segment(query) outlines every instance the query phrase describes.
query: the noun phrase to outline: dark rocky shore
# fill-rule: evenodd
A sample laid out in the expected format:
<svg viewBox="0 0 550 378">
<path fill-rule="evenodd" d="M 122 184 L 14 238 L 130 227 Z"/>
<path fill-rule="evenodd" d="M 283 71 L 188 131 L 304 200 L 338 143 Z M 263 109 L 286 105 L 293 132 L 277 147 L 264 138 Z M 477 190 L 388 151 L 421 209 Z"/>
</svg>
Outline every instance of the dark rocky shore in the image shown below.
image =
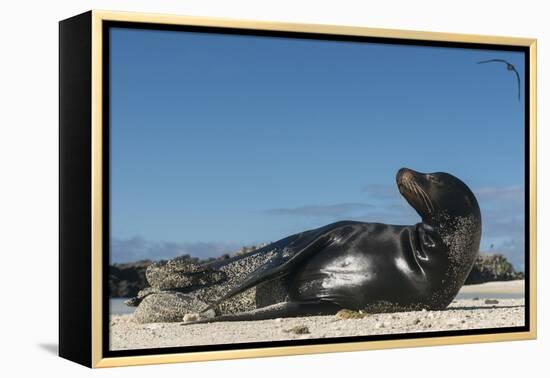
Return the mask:
<svg viewBox="0 0 550 378">
<path fill-rule="evenodd" d="M 477 257 L 471 272 L 466 281 L 465 285 L 479 284 L 487 282 L 498 281 L 504 281 L 521 280 L 525 278 L 523 272 L 517 272 L 509 261 L 501 254 L 481 254 Z"/>
<path fill-rule="evenodd" d="M 147 287 L 146 268 L 154 262 L 150 260 L 136 261 L 138 262 L 111 265 L 109 275 L 110 297 L 117 297 L 128 298 L 137 296 L 138 292 Z M 466 281 L 465 285 L 497 281 L 507 281 L 523 279 L 524 275 L 523 272 L 516 272 L 511 263 L 502 254 L 480 254 L 477 258 L 470 274 Z M 187 260 L 191 263 L 198 264 L 231 258 L 228 253 L 217 258 L 212 258 L 203 260 L 187 255 L 179 256 L 178 261 Z M 244 247 L 235 254 L 247 253 L 253 251 L 256 247 Z"/>
</svg>

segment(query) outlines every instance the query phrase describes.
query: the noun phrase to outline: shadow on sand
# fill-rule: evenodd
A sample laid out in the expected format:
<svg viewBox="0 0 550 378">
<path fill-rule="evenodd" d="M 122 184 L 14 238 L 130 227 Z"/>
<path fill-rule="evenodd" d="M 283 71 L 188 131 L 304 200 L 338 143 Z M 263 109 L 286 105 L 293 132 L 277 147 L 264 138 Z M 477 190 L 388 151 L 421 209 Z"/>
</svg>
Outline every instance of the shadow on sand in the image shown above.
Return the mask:
<svg viewBox="0 0 550 378">
<path fill-rule="evenodd" d="M 487 305 L 483 306 L 469 306 L 453 307 L 449 307 L 442 311 L 449 311 L 456 310 L 460 311 L 481 310 L 485 310 L 502 309 L 521 308 L 525 308 L 525 306 L 523 305 L 497 306 L 499 305 Z"/>
</svg>

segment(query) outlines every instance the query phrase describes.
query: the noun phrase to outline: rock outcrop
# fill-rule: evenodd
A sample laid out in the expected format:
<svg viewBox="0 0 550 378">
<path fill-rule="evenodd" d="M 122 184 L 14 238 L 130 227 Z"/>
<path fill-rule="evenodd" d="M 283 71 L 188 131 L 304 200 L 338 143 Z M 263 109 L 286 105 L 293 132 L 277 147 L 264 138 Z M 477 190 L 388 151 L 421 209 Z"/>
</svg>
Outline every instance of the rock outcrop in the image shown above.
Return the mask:
<svg viewBox="0 0 550 378">
<path fill-rule="evenodd" d="M 522 279 L 524 278 L 524 272 L 516 272 L 511 263 L 501 254 L 479 254 L 474 263 L 472 270 L 465 283 L 466 284 L 477 284 L 494 281 L 506 281 Z"/>
<path fill-rule="evenodd" d="M 134 263 L 116 264 L 110 266 L 109 275 L 109 287 L 110 297 L 133 297 L 137 295 L 139 291 L 146 287 L 147 285 L 145 274 L 147 267 L 153 263 L 149 260 L 143 260 Z"/>
</svg>

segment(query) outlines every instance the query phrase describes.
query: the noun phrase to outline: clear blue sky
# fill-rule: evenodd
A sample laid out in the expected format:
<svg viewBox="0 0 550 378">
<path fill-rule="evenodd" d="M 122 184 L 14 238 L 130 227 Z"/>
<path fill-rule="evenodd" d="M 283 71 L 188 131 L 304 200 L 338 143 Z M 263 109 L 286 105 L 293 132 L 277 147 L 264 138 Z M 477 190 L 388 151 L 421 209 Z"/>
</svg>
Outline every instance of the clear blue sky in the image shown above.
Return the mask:
<svg viewBox="0 0 550 378">
<path fill-rule="evenodd" d="M 505 253 L 519 269 L 523 269 L 524 81 L 523 53 L 515 52 L 323 41 L 113 28 L 111 32 L 111 215 L 112 261 L 126 261 L 145 257 L 162 258 L 188 252 L 203 258 L 246 245 L 276 240 L 290 234 L 343 219 L 353 219 L 411 225 L 419 220 L 414 211 L 401 199 L 394 184 L 396 171 L 403 166 L 426 172 L 445 171 L 460 177 L 475 191 L 481 206 L 484 223 L 482 250 Z M 500 63 L 478 65 L 477 61 L 499 57 L 512 62 L 521 74 L 522 92 L 518 102 L 516 76 Z"/>
</svg>

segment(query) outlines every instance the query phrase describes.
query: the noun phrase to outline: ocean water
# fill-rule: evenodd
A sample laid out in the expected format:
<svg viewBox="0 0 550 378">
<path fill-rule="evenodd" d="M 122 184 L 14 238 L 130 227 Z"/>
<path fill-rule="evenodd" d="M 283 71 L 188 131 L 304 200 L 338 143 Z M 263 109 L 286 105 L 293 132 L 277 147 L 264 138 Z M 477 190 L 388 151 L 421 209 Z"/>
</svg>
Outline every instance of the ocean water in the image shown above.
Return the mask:
<svg viewBox="0 0 550 378">
<path fill-rule="evenodd" d="M 486 293 L 466 292 L 468 293 L 459 292 L 455 299 L 470 299 L 479 298 L 480 300 L 489 299 L 520 299 L 524 298 L 524 293 Z"/>
<path fill-rule="evenodd" d="M 131 307 L 124 304 L 124 301 L 128 299 L 126 298 L 110 298 L 110 314 L 113 315 L 131 314 L 135 311 L 135 307 Z"/>
</svg>

